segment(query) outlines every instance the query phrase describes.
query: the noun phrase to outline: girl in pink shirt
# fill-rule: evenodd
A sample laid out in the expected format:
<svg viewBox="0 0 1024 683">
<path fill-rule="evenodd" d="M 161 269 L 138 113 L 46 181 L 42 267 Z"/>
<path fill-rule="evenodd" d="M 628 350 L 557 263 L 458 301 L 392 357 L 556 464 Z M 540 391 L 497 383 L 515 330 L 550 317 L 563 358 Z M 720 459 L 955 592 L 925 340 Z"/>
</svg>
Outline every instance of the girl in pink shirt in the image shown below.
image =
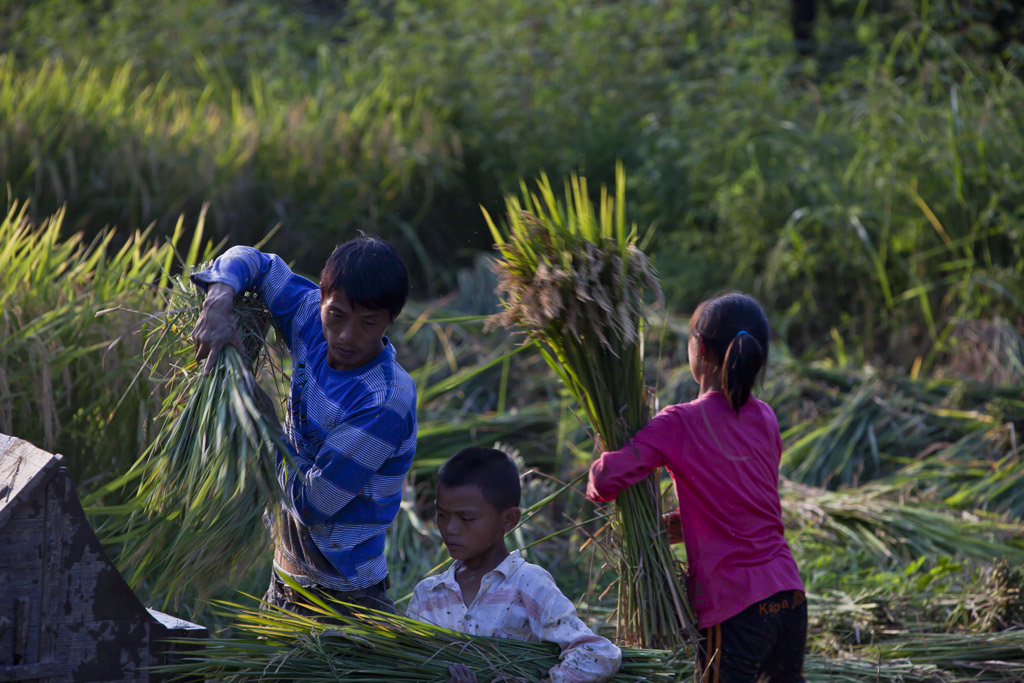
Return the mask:
<svg viewBox="0 0 1024 683">
<path fill-rule="evenodd" d="M 734 293 L 701 302 L 690 321 L 689 364 L 700 389 L 697 400 L 665 408 L 622 449 L 605 453 L 591 466 L 587 496 L 596 501 L 612 501 L 621 490 L 644 479 L 657 468 L 666 467 L 674 481 L 680 509 L 665 515 L 671 543 L 684 541 L 688 560 L 688 589 L 702 638 L 697 661 L 711 683 L 738 683 L 759 680 L 781 683 L 804 680 L 802 672 L 807 624 L 806 602 L 798 569 L 784 535 L 778 486 L 781 440 L 777 419 L 769 406 L 750 395 L 752 389 L 768 358 L 769 322 L 754 298 Z"/>
</svg>

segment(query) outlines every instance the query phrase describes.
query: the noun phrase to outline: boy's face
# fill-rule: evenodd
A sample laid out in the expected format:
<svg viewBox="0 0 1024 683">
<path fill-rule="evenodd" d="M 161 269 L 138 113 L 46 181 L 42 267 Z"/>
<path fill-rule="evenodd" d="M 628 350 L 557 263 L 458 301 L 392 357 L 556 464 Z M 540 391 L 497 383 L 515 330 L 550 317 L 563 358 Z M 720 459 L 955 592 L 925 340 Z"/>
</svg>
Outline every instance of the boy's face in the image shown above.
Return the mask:
<svg viewBox="0 0 1024 683">
<path fill-rule="evenodd" d="M 323 331 L 328 349 L 328 365 L 335 370 L 354 370 L 372 361 L 382 349 L 382 338 L 392 319 L 389 311 L 385 309 L 376 309 L 350 304 L 344 291 L 338 290 L 322 296 L 320 310 Z"/>
<path fill-rule="evenodd" d="M 520 513 L 518 506 L 501 512 L 485 500 L 479 488 L 475 486 L 448 487 L 438 485 L 436 497 L 436 523 L 452 558 L 465 562 L 484 557 L 497 549 L 504 550 L 504 535 L 518 524 Z"/>
</svg>

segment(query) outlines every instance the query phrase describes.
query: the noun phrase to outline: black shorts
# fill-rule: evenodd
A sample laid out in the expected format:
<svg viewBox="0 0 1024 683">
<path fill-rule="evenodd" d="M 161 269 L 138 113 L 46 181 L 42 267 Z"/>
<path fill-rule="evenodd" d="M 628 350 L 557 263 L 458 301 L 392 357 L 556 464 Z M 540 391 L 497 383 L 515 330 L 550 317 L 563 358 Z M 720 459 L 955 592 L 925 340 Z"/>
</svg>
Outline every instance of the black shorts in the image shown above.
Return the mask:
<svg viewBox="0 0 1024 683">
<path fill-rule="evenodd" d="M 807 605 L 803 591 L 786 590 L 760 601 L 721 623 L 701 630 L 701 646 L 698 650 L 698 670 L 704 673 L 703 682 L 708 683 L 753 683 L 758 680 L 773 683 L 804 682 L 803 667 L 807 628 Z"/>
</svg>

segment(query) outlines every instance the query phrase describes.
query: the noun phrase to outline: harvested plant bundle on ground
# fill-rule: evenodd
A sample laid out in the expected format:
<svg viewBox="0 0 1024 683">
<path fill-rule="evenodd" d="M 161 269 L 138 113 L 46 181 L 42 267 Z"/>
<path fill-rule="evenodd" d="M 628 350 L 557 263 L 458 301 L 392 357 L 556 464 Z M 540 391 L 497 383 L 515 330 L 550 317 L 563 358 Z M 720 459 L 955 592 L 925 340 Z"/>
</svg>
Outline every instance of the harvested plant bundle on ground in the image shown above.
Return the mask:
<svg viewBox="0 0 1024 683">
<path fill-rule="evenodd" d="M 899 633 L 897 639 L 879 642 L 871 648 L 873 654 L 884 657 L 907 658 L 917 664 L 935 666 L 950 673 L 953 680 L 986 681 L 1024 681 L 1024 629 L 1016 628 L 988 634 L 923 633 L 906 635 Z"/>
<path fill-rule="evenodd" d="M 348 605 L 352 616 L 339 614 L 336 608 L 341 603 L 325 602 L 292 585 L 306 596 L 311 610 L 335 622 L 333 627 L 272 607 L 262 612 L 236 605 L 227 605 L 235 617 L 234 636 L 210 638 L 201 652 L 184 653 L 168 671 L 222 681 L 280 680 L 301 681 L 387 681 L 444 682 L 449 679 L 449 664 L 462 663 L 469 667 L 482 683 L 500 680 L 536 681 L 560 661 L 557 644 L 472 636 L 400 616 Z M 678 680 L 679 670 L 671 652 L 623 648 L 623 664 L 615 680 L 627 683 L 644 681 L 669 683 Z"/>
<path fill-rule="evenodd" d="M 984 505 L 985 509 L 1019 511 L 1024 507 L 1013 491 L 1022 474 L 1013 467 L 1019 461 L 1016 434 L 1024 420 L 1024 397 L 1018 387 L 950 379 L 916 379 L 898 370 L 856 369 L 802 362 L 790 358 L 783 360 L 772 388 L 780 420 L 792 425 L 783 433 L 788 445 L 781 465 L 784 476 L 801 483 L 832 488 L 855 486 L 927 462 L 932 454 L 941 452 L 958 463 L 953 478 L 957 480 L 971 470 L 966 460 L 1005 460 L 1002 467 L 968 489 L 948 484 L 939 487 L 956 507 L 970 507 L 970 501 Z"/>
<path fill-rule="evenodd" d="M 352 614 L 339 614 L 335 601 L 323 601 L 296 587 L 306 596 L 309 609 L 335 623 L 328 625 L 272 607 L 264 611 L 224 602 L 234 620 L 232 634 L 209 639 L 204 650 L 181 653 L 164 672 L 221 681 L 283 680 L 300 681 L 407 681 L 421 683 L 448 681 L 450 664 L 459 663 L 468 666 L 482 683 L 504 680 L 537 681 L 560 660 L 555 644 L 472 636 L 410 619 L 346 604 Z M 804 666 L 809 681 L 848 683 L 871 680 L 877 683 L 943 683 L 961 679 L 934 665 L 900 658 L 885 659 L 867 654 L 834 658 L 810 654 Z M 693 681 L 693 659 L 675 652 L 624 647 L 621 669 L 613 680 L 620 683 Z M 964 637 L 963 643 L 986 643 L 985 653 L 1006 654 L 1015 641 L 1013 634 L 999 634 L 986 638 Z M 981 662 L 978 671 L 997 672 L 996 664 L 1013 666 L 1012 662 Z M 949 658 L 936 660 L 949 665 Z M 986 676 L 977 680 L 999 680 Z"/>
<path fill-rule="evenodd" d="M 1004 558 L 1014 564 L 1024 564 L 1024 530 L 1019 523 L 956 511 L 905 493 L 899 488 L 879 482 L 862 487 L 831 492 L 804 486 L 783 479 L 781 487 L 784 516 L 790 526 L 799 526 L 806 534 L 819 536 L 829 544 L 862 550 L 883 566 L 910 562 L 921 557 L 937 558 L 947 556 L 988 561 Z"/>
<path fill-rule="evenodd" d="M 586 180 L 575 176 L 567 183 L 564 202 L 557 198 L 546 176 L 541 178 L 535 194 L 522 185 L 520 197 L 506 197 L 507 224 L 502 231 L 486 216 L 500 255 L 496 265 L 498 288 L 505 310 L 494 318 L 491 324 L 524 331 L 537 345 L 543 355 L 585 411 L 598 448 L 608 450 L 619 448 L 650 419 L 650 410 L 643 372 L 643 335 L 645 294 L 661 298 L 660 284 L 646 256 L 637 246 L 637 230 L 625 222 L 624 173 L 618 168 L 614 198 L 603 189 L 597 207 L 590 201 Z M 663 533 L 656 474 L 620 494 L 616 504 L 616 543 L 619 555 L 619 638 L 627 644 L 650 647 L 674 648 L 686 641 L 695 626 L 678 567 Z"/>
</svg>

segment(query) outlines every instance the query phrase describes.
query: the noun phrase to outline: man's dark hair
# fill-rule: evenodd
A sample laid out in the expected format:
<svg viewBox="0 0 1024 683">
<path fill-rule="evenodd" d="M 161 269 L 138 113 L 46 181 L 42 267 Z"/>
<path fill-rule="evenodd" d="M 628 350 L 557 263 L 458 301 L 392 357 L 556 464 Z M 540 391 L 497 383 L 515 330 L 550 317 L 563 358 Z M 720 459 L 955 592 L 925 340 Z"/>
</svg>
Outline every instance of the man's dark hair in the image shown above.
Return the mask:
<svg viewBox="0 0 1024 683">
<path fill-rule="evenodd" d="M 521 495 L 521 487 L 517 466 L 507 454 L 497 449 L 480 447 L 469 447 L 460 451 L 446 461 L 438 471 L 438 485 L 448 487 L 473 486 L 478 488 L 487 502 L 499 511 L 518 506 Z"/>
<path fill-rule="evenodd" d="M 321 273 L 320 282 L 321 295 L 326 297 L 339 290 L 343 291 L 350 304 L 375 309 L 388 309 L 393 319 L 400 313 L 407 299 L 409 288 L 408 274 L 404 263 L 394 248 L 383 240 L 369 236 L 361 236 L 339 245 L 327 260 Z"/>
</svg>

